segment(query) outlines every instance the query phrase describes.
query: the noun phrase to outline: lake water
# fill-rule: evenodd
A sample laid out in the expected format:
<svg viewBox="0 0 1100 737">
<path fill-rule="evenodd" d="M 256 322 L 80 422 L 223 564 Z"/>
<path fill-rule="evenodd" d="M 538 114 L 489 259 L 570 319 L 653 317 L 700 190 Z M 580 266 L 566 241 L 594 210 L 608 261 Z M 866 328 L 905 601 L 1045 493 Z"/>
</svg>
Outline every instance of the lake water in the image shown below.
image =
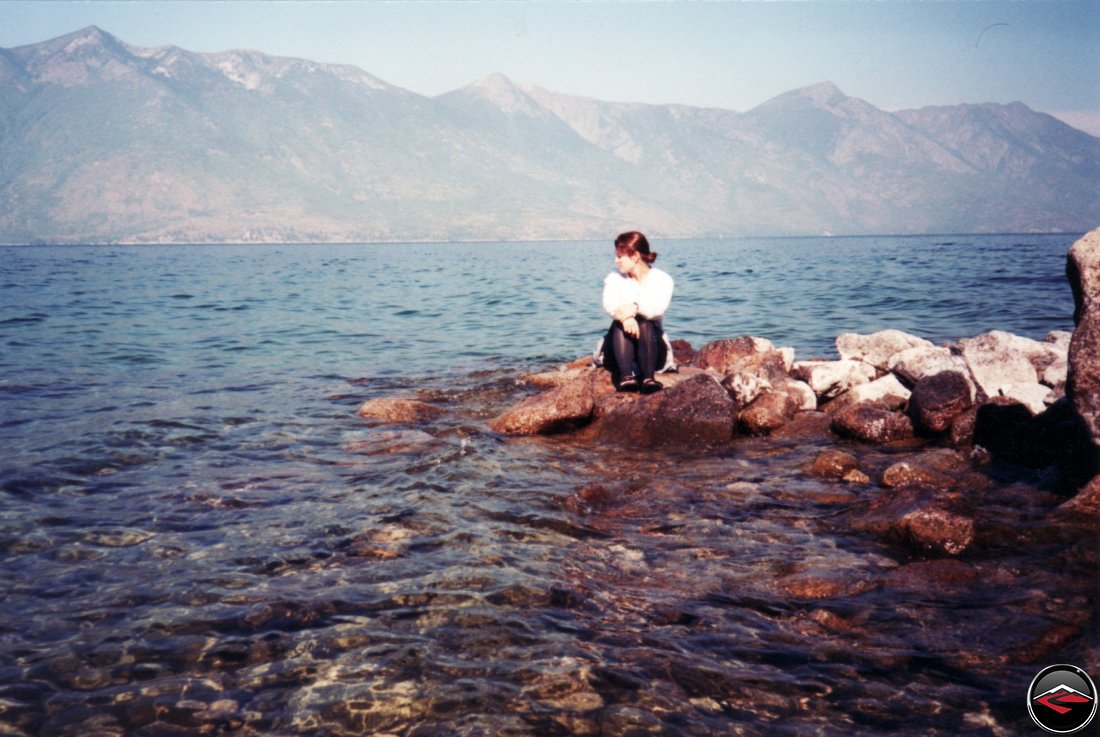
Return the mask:
<svg viewBox="0 0 1100 737">
<path fill-rule="evenodd" d="M 288 246 L 45 247 L 0 249 L 0 591 L 0 733 L 22 735 L 171 734 L 343 735 L 772 734 L 1034 734 L 1022 705 L 1034 664 L 1004 656 L 1053 626 L 1041 603 L 1054 592 L 1038 578 L 993 573 L 1047 563 L 1046 551 L 967 561 L 980 581 L 913 594 L 881 583 L 909 561 L 901 552 L 833 526 L 837 506 L 798 500 L 821 489 L 801 468 L 810 449 L 745 439 L 724 454 L 647 456 L 559 439 L 507 439 L 489 432 L 486 421 L 523 395 L 515 376 L 589 353 L 608 320 L 599 310 L 599 289 L 614 257 L 609 242 Z M 1037 338 L 1072 327 L 1072 301 L 1063 268 L 1073 236 L 1011 235 L 655 242 L 678 287 L 665 329 L 698 347 L 713 339 L 752 334 L 795 348 L 799 357 L 833 356 L 836 334 L 898 328 L 941 342 L 999 329 Z M 355 415 L 364 399 L 413 392 L 447 410 L 430 426 L 373 426 Z M 810 605 L 783 587 L 793 573 L 825 568 L 847 570 L 874 584 Z M 592 482 L 618 485 L 622 499 L 605 509 L 578 508 L 575 493 Z"/>
</svg>

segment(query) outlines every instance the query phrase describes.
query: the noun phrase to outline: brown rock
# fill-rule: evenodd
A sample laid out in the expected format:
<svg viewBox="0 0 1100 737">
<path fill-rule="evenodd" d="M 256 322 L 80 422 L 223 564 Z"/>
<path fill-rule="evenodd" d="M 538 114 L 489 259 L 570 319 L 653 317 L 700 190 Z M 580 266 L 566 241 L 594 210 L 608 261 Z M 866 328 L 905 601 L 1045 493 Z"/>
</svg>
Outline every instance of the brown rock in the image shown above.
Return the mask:
<svg viewBox="0 0 1100 737">
<path fill-rule="evenodd" d="M 545 392 L 529 397 L 519 404 L 488 422 L 494 432 L 517 435 L 550 434 L 576 429 L 590 421 L 595 405 L 594 386 L 600 378 L 606 379 L 607 372 L 593 372 Z"/>
<path fill-rule="evenodd" d="M 953 509 L 950 501 L 934 490 L 919 486 L 908 486 L 882 495 L 873 501 L 864 512 L 858 513 L 853 524 L 856 529 L 865 530 L 891 541 L 924 551 L 957 555 L 973 543 L 975 526 L 973 518 Z"/>
<path fill-rule="evenodd" d="M 938 489 L 950 489 L 954 484 L 954 478 L 929 467 L 905 461 L 889 466 L 883 473 L 881 481 L 882 485 L 893 488 L 918 484 Z"/>
<path fill-rule="evenodd" d="M 911 438 L 913 434 L 912 424 L 908 417 L 898 412 L 893 412 L 864 405 L 851 405 L 836 412 L 833 416 L 831 428 L 840 435 L 872 443 L 883 444 L 897 440 Z"/>
<path fill-rule="evenodd" d="M 814 460 L 810 470 L 812 474 L 818 477 L 831 480 L 840 480 L 850 471 L 860 469 L 857 459 L 850 454 L 840 450 L 832 449 L 820 453 Z"/>
<path fill-rule="evenodd" d="M 945 371 L 919 379 L 915 385 L 909 400 L 909 414 L 917 429 L 936 434 L 947 431 L 956 417 L 972 406 L 971 386 L 964 375 L 954 371 Z"/>
<path fill-rule="evenodd" d="M 771 433 L 787 424 L 800 409 L 799 402 L 786 392 L 770 390 L 766 390 L 757 397 L 749 406 L 742 410 L 739 416 L 739 426 L 747 433 L 753 435 L 766 435 Z"/>
<path fill-rule="evenodd" d="M 443 409 L 415 399 L 396 397 L 384 397 L 365 401 L 359 408 L 357 414 L 361 417 L 386 423 L 394 423 L 417 422 L 431 419 L 443 414 Z"/>
<path fill-rule="evenodd" d="M 678 366 L 685 366 L 693 364 L 697 353 L 691 344 L 687 341 L 680 339 L 670 340 L 673 351 L 673 356 Z"/>
<path fill-rule="evenodd" d="M 692 365 L 698 368 L 709 369 L 724 375 L 746 372 L 761 376 L 783 375 L 787 373 L 786 362 L 782 353 L 769 340 L 748 336 L 742 336 L 731 339 L 723 339 L 709 343 L 701 348 L 696 355 Z"/>
<path fill-rule="evenodd" d="M 1096 476 L 1072 498 L 1060 505 L 1056 510 L 1059 515 L 1074 517 L 1084 517 L 1096 519 L 1100 519 L 1100 476 Z"/>
<path fill-rule="evenodd" d="M 668 444 L 693 445 L 711 445 L 727 443 L 732 439 L 736 410 L 734 402 L 716 380 L 707 374 L 699 374 L 655 394 L 638 397 L 636 401 L 626 402 L 614 407 L 599 421 L 598 438 L 644 447 Z"/>
</svg>

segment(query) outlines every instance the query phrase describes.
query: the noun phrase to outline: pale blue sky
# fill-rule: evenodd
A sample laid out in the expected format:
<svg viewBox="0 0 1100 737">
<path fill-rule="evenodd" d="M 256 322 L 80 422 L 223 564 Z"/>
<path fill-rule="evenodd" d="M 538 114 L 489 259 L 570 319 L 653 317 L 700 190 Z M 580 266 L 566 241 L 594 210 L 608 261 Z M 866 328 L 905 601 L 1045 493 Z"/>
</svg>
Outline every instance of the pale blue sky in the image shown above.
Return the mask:
<svg viewBox="0 0 1100 737">
<path fill-rule="evenodd" d="M 135 0 L 127 2 L 0 1 L 0 48 L 38 42 L 93 24 L 136 46 L 172 45 L 203 52 L 242 48 L 321 61 L 353 64 L 386 81 L 428 96 L 454 90 L 494 72 L 555 91 L 624 102 L 679 103 L 744 111 L 788 90 L 827 80 L 885 110 L 964 103 L 1021 101 L 1100 135 L 1100 0 L 961 0 L 765 2 L 640 2 L 629 0 L 580 2 L 326 1 Z"/>
</svg>

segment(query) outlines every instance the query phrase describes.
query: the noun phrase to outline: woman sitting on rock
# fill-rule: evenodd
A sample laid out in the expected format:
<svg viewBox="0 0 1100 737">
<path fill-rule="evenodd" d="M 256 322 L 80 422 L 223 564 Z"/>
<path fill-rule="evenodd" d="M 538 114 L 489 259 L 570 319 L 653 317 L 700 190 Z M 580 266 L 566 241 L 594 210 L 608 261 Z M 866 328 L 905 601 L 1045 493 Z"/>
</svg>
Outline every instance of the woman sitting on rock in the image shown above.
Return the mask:
<svg viewBox="0 0 1100 737">
<path fill-rule="evenodd" d="M 670 304 L 674 286 L 672 278 L 665 272 L 652 266 L 658 254 L 651 252 L 646 236 L 636 230 L 619 235 L 615 242 L 617 271 L 612 272 L 605 278 L 602 301 L 604 309 L 614 320 L 604 342 L 604 363 L 612 373 L 613 382 L 619 391 L 638 391 L 650 393 L 660 390 L 661 386 L 654 378 L 657 368 L 665 365 L 666 347 L 663 334 L 662 319 Z"/>
</svg>

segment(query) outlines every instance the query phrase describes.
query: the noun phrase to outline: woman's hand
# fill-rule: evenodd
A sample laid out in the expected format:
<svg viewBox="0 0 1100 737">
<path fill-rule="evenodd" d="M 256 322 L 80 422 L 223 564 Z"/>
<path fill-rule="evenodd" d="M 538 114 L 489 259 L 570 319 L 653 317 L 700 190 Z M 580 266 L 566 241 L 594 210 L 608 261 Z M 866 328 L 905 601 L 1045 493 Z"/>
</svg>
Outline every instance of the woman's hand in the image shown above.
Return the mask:
<svg viewBox="0 0 1100 737">
<path fill-rule="evenodd" d="M 639 337 L 639 327 L 635 317 L 630 317 L 622 321 L 621 320 L 624 332 L 632 337 L 637 338 Z"/>
<path fill-rule="evenodd" d="M 620 322 L 625 322 L 626 320 L 635 318 L 637 314 L 637 305 L 634 303 L 622 304 L 615 310 L 614 319 Z"/>
</svg>

